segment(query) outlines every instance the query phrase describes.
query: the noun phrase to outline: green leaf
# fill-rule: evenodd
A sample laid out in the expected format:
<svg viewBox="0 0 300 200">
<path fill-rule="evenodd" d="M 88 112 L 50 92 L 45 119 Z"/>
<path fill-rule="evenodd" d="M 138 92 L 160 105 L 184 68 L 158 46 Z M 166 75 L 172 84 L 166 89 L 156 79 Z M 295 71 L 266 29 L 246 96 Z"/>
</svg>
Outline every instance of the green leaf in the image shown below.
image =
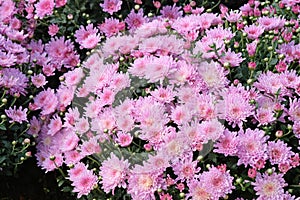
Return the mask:
<svg viewBox="0 0 300 200">
<path fill-rule="evenodd" d="M 7 130 L 4 124 L 1 124 L 0 126 L 0 130 Z"/>
</svg>

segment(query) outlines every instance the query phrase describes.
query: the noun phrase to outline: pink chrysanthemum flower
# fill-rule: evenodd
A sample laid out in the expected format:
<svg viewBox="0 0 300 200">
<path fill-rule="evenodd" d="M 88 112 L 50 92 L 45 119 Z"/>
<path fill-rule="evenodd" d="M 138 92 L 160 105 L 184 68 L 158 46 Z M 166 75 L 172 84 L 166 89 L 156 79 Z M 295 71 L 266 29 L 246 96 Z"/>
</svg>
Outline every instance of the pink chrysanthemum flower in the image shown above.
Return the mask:
<svg viewBox="0 0 300 200">
<path fill-rule="evenodd" d="M 167 18 L 171 20 L 178 19 L 176 18 L 182 17 L 183 13 L 184 12 L 180 11 L 181 8 L 180 7 L 176 7 L 175 3 L 173 6 L 167 5 L 169 6 L 164 6 L 160 11 L 161 14 L 163 18 Z"/>
<path fill-rule="evenodd" d="M 139 10 L 136 14 L 133 8 L 130 13 L 128 15 L 125 20 L 125 22 L 130 30 L 135 30 L 143 24 L 147 22 L 148 22 L 148 20 L 144 15 L 143 9 L 139 9 Z"/>
<path fill-rule="evenodd" d="M 175 175 L 177 175 L 176 181 L 180 180 L 182 182 L 186 181 L 184 180 L 189 180 L 194 178 L 196 173 L 197 173 L 201 170 L 199 169 L 201 168 L 197 167 L 197 161 L 193 161 L 192 156 L 189 156 L 185 158 L 174 164 L 173 165 L 172 167 Z"/>
<path fill-rule="evenodd" d="M 117 134 L 117 138 L 115 140 L 121 147 L 125 147 L 129 146 L 132 142 L 133 138 L 130 134 L 127 134 L 122 132 L 118 132 Z"/>
<path fill-rule="evenodd" d="M 67 165 L 75 164 L 74 165 L 80 161 L 83 157 L 84 156 L 81 156 L 80 152 L 79 152 L 76 150 L 70 150 L 72 151 L 68 151 L 64 152 L 64 163 Z"/>
<path fill-rule="evenodd" d="M 150 200 L 155 199 L 154 192 L 158 189 L 159 185 L 158 184 L 159 180 L 159 176 L 160 175 L 155 172 L 156 169 L 151 169 L 151 170 L 143 166 L 137 165 L 129 172 L 131 172 L 128 181 L 128 192 L 131 196 L 133 200 L 148 199 Z"/>
<path fill-rule="evenodd" d="M 238 140 L 237 151 L 237 155 L 239 159 L 237 164 L 239 165 L 244 164 L 245 166 L 249 165 L 253 167 L 255 166 L 258 161 L 267 159 L 267 155 L 266 150 L 267 150 L 267 146 L 266 142 L 269 136 L 265 136 L 265 135 L 264 131 L 256 129 L 254 130 L 248 129 L 247 128 L 245 132 L 239 132 L 237 139 Z"/>
<path fill-rule="evenodd" d="M 293 121 L 295 122 L 299 122 L 300 120 L 300 99 L 296 99 L 296 97 L 294 100 L 290 99 L 290 107 L 288 111 L 289 118 Z"/>
<path fill-rule="evenodd" d="M 154 98 L 160 102 L 165 103 L 169 103 L 174 100 L 175 95 L 173 90 L 172 90 L 171 86 L 169 86 L 166 88 L 160 87 L 155 90 L 150 92 L 150 93 Z"/>
<path fill-rule="evenodd" d="M 48 28 L 48 34 L 53 37 L 54 36 L 58 33 L 59 29 L 58 25 L 54 24 L 51 24 Z"/>
<path fill-rule="evenodd" d="M 201 62 L 198 68 L 198 72 L 201 77 L 206 84 L 209 90 L 214 91 L 220 90 L 221 89 L 225 87 L 228 83 L 229 82 L 226 77 L 227 73 L 217 62 L 209 62 L 211 63 L 205 62 Z"/>
<path fill-rule="evenodd" d="M 225 196 L 227 194 L 231 193 L 233 188 L 235 188 L 232 183 L 232 182 L 234 178 L 230 176 L 229 171 L 224 171 L 219 169 L 215 167 L 213 167 L 209 169 L 210 170 L 202 173 L 199 178 L 200 182 L 204 185 L 205 189 L 205 191 L 211 194 L 211 199 L 218 199 Z"/>
<path fill-rule="evenodd" d="M 35 75 L 31 77 L 31 81 L 33 84 L 34 85 L 38 88 L 39 88 L 45 85 L 48 81 L 46 81 L 46 77 L 42 74 L 41 73 L 36 75 Z"/>
<path fill-rule="evenodd" d="M 92 173 L 94 172 L 90 170 L 82 163 L 76 163 L 74 167 L 68 171 L 69 177 L 69 178 L 72 182 L 72 186 L 74 186 L 73 192 L 79 193 L 77 194 L 77 198 L 79 198 L 84 195 L 88 195 L 94 188 L 97 184 L 98 180 L 98 177 Z"/>
<path fill-rule="evenodd" d="M 230 66 L 232 67 L 236 67 L 240 65 L 240 63 L 242 63 L 245 59 L 240 56 L 243 54 L 239 53 L 236 53 L 231 51 L 231 49 L 229 49 L 226 53 L 225 51 L 224 57 L 223 55 L 220 59 L 220 61 L 222 64 L 229 63 Z"/>
<path fill-rule="evenodd" d="M 98 144 L 98 140 L 97 137 L 92 137 L 87 140 L 82 142 L 83 143 L 79 146 L 80 152 L 80 153 L 82 156 L 86 156 L 91 155 L 95 153 L 100 153 L 102 150 L 99 143 Z"/>
<path fill-rule="evenodd" d="M 222 135 L 220 137 L 217 143 L 214 144 L 214 148 L 215 146 L 214 152 L 223 154 L 226 156 L 235 156 L 237 152 L 237 146 L 238 142 L 237 138 L 237 134 L 236 132 L 232 132 L 226 129 Z"/>
<path fill-rule="evenodd" d="M 221 27 L 217 27 L 210 29 L 206 30 L 206 32 L 205 32 L 207 36 L 206 37 L 212 38 L 218 40 L 231 40 L 234 36 L 234 32 L 233 34 L 231 30 L 230 29 L 230 28 L 225 29 Z"/>
<path fill-rule="evenodd" d="M 276 118 L 275 118 L 273 110 L 270 109 L 260 108 L 256 110 L 255 119 L 259 122 L 259 126 L 263 125 L 267 125 L 267 124 L 272 122 L 276 120 Z"/>
<path fill-rule="evenodd" d="M 281 29 L 283 27 L 286 20 L 275 17 L 268 17 L 265 16 L 258 18 L 257 22 L 267 31 L 275 29 Z"/>
<path fill-rule="evenodd" d="M 56 134 L 57 132 L 61 130 L 62 126 L 62 122 L 60 117 L 57 116 L 59 115 L 55 115 L 51 120 L 50 118 L 50 121 L 48 125 L 48 129 L 49 127 L 47 134 L 51 135 L 52 136 Z"/>
<path fill-rule="evenodd" d="M 109 193 L 112 189 L 112 193 L 114 196 L 114 191 L 116 187 L 119 187 L 126 188 L 126 181 L 129 170 L 129 165 L 128 160 L 120 159 L 116 157 L 113 153 L 111 153 L 109 158 L 103 162 L 102 163 L 99 174 L 102 178 L 100 182 L 102 185 L 102 187 L 106 193 Z"/>
<path fill-rule="evenodd" d="M 212 199 L 212 194 L 208 192 L 205 186 L 206 186 L 206 183 L 204 183 L 195 179 L 188 181 L 189 193 L 187 194 L 187 198 L 191 197 L 192 199 L 199 200 L 208 200 Z"/>
<path fill-rule="evenodd" d="M 122 1 L 120 0 L 104 0 L 104 3 L 100 4 L 100 5 L 103 9 L 103 11 L 107 12 L 111 15 L 115 12 L 119 11 L 121 9 Z"/>
<path fill-rule="evenodd" d="M 87 27 L 81 26 L 80 29 L 75 31 L 75 35 L 74 35 L 76 39 L 75 41 L 79 43 L 81 49 L 84 48 L 91 49 L 95 47 L 98 43 L 100 41 L 100 37 L 96 28 L 95 27 L 94 29 L 92 24 L 90 24 L 86 26 Z"/>
<path fill-rule="evenodd" d="M 263 73 L 258 77 L 257 82 L 256 82 L 253 84 L 258 90 L 266 92 L 273 95 L 278 94 L 276 93 L 280 91 L 281 92 L 277 95 L 282 96 L 288 94 L 288 92 L 286 89 L 285 85 L 283 85 L 282 81 L 280 78 L 280 74 L 274 73 L 270 71 L 266 72 L 268 73 Z"/>
<path fill-rule="evenodd" d="M 280 140 L 276 141 L 277 142 L 272 141 L 268 142 L 267 152 L 270 162 L 272 165 L 277 164 L 281 164 L 289 162 L 290 159 L 293 154 L 292 150 L 291 152 L 291 147 L 288 147 L 287 144 Z"/>
<path fill-rule="evenodd" d="M 225 16 L 226 20 L 232 23 L 234 23 L 240 21 L 241 19 L 242 14 L 241 11 L 233 11 L 231 10 L 230 12 L 225 14 Z"/>
<path fill-rule="evenodd" d="M 191 118 L 192 120 L 193 113 L 194 112 L 190 111 L 186 105 L 179 105 L 175 107 L 171 110 L 170 118 L 178 125 L 182 125 L 190 122 Z"/>
<path fill-rule="evenodd" d="M 55 5 L 54 0 L 40 0 L 39 2 L 35 4 L 36 11 L 36 15 L 40 18 L 42 19 L 43 18 L 47 15 L 51 15 L 53 12 L 54 7 Z"/>
<path fill-rule="evenodd" d="M 1 1 L 0 6 L 0 13 L 1 13 L 0 17 L 0 21 L 3 21 L 4 19 L 9 18 L 14 14 L 15 8 L 15 3 L 11 0 L 6 0 L 4 1 L 5 0 Z"/>
<path fill-rule="evenodd" d="M 64 153 L 75 149 L 78 145 L 79 140 L 80 140 L 78 136 L 77 135 L 74 130 L 67 128 L 66 128 L 61 131 L 61 132 L 59 144 L 59 149 Z"/>
<path fill-rule="evenodd" d="M 20 107 L 17 109 L 15 105 L 13 108 L 11 106 L 10 108 L 5 110 L 6 115 L 12 120 L 9 121 L 10 123 L 17 122 L 22 124 L 23 120 L 25 122 L 28 122 L 27 117 L 27 113 L 26 113 L 28 110 L 26 107 L 23 111 L 22 107 Z"/>
<path fill-rule="evenodd" d="M 98 27 L 101 33 L 104 33 L 106 37 L 110 37 L 114 35 L 116 35 L 121 31 L 125 29 L 125 25 L 124 22 L 120 22 L 118 19 L 110 18 L 105 18 L 105 19 L 104 23 L 98 25 Z"/>
<path fill-rule="evenodd" d="M 74 45 L 73 44 L 70 40 L 66 40 L 66 42 L 64 37 L 59 37 L 61 38 L 51 38 L 51 41 L 46 44 L 45 46 L 45 50 L 49 57 L 54 63 L 58 63 L 59 65 L 64 64 L 64 66 L 68 68 L 76 66 L 79 62 L 79 57 L 76 53 L 74 49 Z"/>
<path fill-rule="evenodd" d="M 245 33 L 247 33 L 247 37 L 250 39 L 258 39 L 260 35 L 264 32 L 264 28 L 263 27 L 259 25 L 260 26 L 257 26 L 254 24 L 247 26 L 244 28 Z"/>
<path fill-rule="evenodd" d="M 219 139 L 219 138 L 224 131 L 224 127 L 217 119 L 213 119 L 209 121 L 203 121 L 199 126 L 199 133 L 201 138 L 204 144 L 210 141 L 211 140 L 214 142 Z"/>
<path fill-rule="evenodd" d="M 33 117 L 30 121 L 30 127 L 28 131 L 26 132 L 29 134 L 33 136 L 37 136 L 39 133 L 41 129 L 42 124 L 40 120 L 38 120 L 34 115 Z"/>
<path fill-rule="evenodd" d="M 20 94 L 24 95 L 28 92 L 24 89 L 26 89 L 28 84 L 28 79 L 25 74 L 24 74 L 20 71 L 18 69 L 12 68 L 5 68 L 1 70 L 0 71 L 0 87 L 7 89 L 10 94 L 12 95 L 16 94 Z"/>
<path fill-rule="evenodd" d="M 256 199 L 261 200 L 280 200 L 282 199 L 282 195 L 284 195 L 284 191 L 283 187 L 287 186 L 283 177 L 283 174 L 278 174 L 274 172 L 270 175 L 266 173 L 262 174 L 258 173 L 255 182 L 251 184 L 254 185 L 254 189 L 259 197 Z"/>
<path fill-rule="evenodd" d="M 218 101 L 216 105 L 217 110 L 219 114 L 219 117 L 226 120 L 234 126 L 238 125 L 240 128 L 244 120 L 246 122 L 246 118 L 253 114 L 253 110 L 254 108 L 253 106 L 249 104 L 249 92 L 247 91 L 242 87 L 237 88 L 235 87 L 230 87 L 229 91 L 223 92 L 221 93 L 222 97 L 222 100 Z"/>
<path fill-rule="evenodd" d="M 34 99 L 34 104 L 37 108 L 38 109 L 42 109 L 41 115 L 47 115 L 55 111 L 56 108 L 58 104 L 58 99 L 54 93 L 54 91 L 48 88 L 48 89 L 39 93 Z"/>
</svg>

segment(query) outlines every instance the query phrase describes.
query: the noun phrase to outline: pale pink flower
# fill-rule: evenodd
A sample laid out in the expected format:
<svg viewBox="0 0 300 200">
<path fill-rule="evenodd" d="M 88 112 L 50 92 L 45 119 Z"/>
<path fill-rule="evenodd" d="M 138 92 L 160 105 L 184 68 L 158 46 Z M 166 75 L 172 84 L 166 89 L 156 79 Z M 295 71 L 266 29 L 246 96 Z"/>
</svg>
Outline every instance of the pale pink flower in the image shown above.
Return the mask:
<svg viewBox="0 0 300 200">
<path fill-rule="evenodd" d="M 232 132 L 227 129 L 226 129 L 220 137 L 217 143 L 214 144 L 215 150 L 214 148 L 214 152 L 223 154 L 227 157 L 228 156 L 235 156 L 237 152 L 237 146 L 238 142 L 237 137 L 237 132 Z"/>
<path fill-rule="evenodd" d="M 277 164 L 281 164 L 288 163 L 290 159 L 293 154 L 292 150 L 291 152 L 291 147 L 288 147 L 287 144 L 280 140 L 276 141 L 277 142 L 272 141 L 268 142 L 268 144 L 267 151 L 270 162 L 272 165 Z"/>
<path fill-rule="evenodd" d="M 88 131 L 90 127 L 89 124 L 89 122 L 87 118 L 80 118 L 75 122 L 75 126 L 76 132 L 77 130 L 79 134 L 82 134 Z"/>
<path fill-rule="evenodd" d="M 247 33 L 247 37 L 250 39 L 258 39 L 260 35 L 264 32 L 264 28 L 260 25 L 257 26 L 254 24 L 247 26 L 244 28 L 245 33 Z"/>
<path fill-rule="evenodd" d="M 224 131 L 224 127 L 217 119 L 213 119 L 209 121 L 203 121 L 199 126 L 199 133 L 201 138 L 204 144 L 210 141 L 211 139 L 214 143 L 214 141 L 218 140 L 221 135 Z"/>
<path fill-rule="evenodd" d="M 30 121 L 30 127 L 28 131 L 26 132 L 29 134 L 33 136 L 37 136 L 39 133 L 41 129 L 42 124 L 40 120 L 38 120 L 34 115 L 33 117 Z"/>
<path fill-rule="evenodd" d="M 284 190 L 283 187 L 287 186 L 283 177 L 283 174 L 278 174 L 275 172 L 274 172 L 270 175 L 265 172 L 264 174 L 258 173 L 255 181 L 255 182 L 251 184 L 254 185 L 254 189 L 259 197 L 257 198 L 258 200 L 273 199 L 282 199 L 282 195 L 284 194 Z"/>
<path fill-rule="evenodd" d="M 48 81 L 46 81 L 46 77 L 42 74 L 41 73 L 36 75 L 35 75 L 31 77 L 31 81 L 33 84 L 34 85 L 38 88 L 39 88 L 45 85 Z"/>
<path fill-rule="evenodd" d="M 83 164 L 82 165 L 84 166 L 76 166 L 80 164 L 79 163 L 75 165 L 75 167 L 69 170 L 69 178 L 72 182 L 72 186 L 74 186 L 73 192 L 79 193 L 77 194 L 77 198 L 79 198 L 83 195 L 88 195 L 94 188 L 97 184 L 98 180 L 98 177 L 92 173 L 94 172 L 90 170 Z M 77 173 L 73 172 L 77 170 Z"/>
<path fill-rule="evenodd" d="M 166 88 L 160 87 L 155 90 L 150 92 L 150 93 L 154 98 L 163 103 L 169 103 L 174 100 L 175 95 L 171 87 L 169 86 Z"/>
<path fill-rule="evenodd" d="M 183 182 L 183 181 L 193 179 L 198 172 L 200 171 L 200 167 L 197 167 L 197 161 L 193 161 L 192 156 L 188 156 L 188 157 L 183 159 L 178 162 L 175 163 L 172 167 L 174 171 L 174 174 L 178 176 L 177 177 L 176 180 L 178 181 L 179 180 Z"/>
<path fill-rule="evenodd" d="M 106 37 L 110 37 L 114 35 L 116 35 L 121 31 L 125 29 L 125 25 L 124 22 L 120 22 L 118 19 L 110 18 L 105 18 L 105 20 L 102 24 L 98 25 L 98 27 L 101 33 L 104 33 Z"/>
<path fill-rule="evenodd" d="M 87 140 L 82 142 L 83 143 L 79 146 L 80 152 L 80 153 L 82 156 L 86 156 L 91 155 L 95 153 L 100 153 L 102 150 L 99 143 L 98 144 L 98 139 L 95 137 L 93 137 Z"/>
<path fill-rule="evenodd" d="M 59 149 L 63 152 L 65 152 L 73 150 L 78 146 L 79 138 L 73 129 L 66 128 L 62 130 L 62 134 L 60 138 L 59 145 Z"/>
<path fill-rule="evenodd" d="M 64 163 L 67 165 L 75 164 L 79 162 L 83 157 L 84 156 L 81 156 L 80 152 L 79 152 L 76 150 L 70 150 L 72 151 L 68 151 L 64 152 Z"/>
<path fill-rule="evenodd" d="M 267 146 L 266 142 L 269 136 L 265 136 L 265 135 L 264 131 L 256 129 L 252 130 L 248 128 L 245 132 L 240 132 L 237 137 L 238 143 L 237 147 L 238 151 L 237 150 L 237 155 L 239 159 L 237 164 L 239 165 L 244 164 L 245 166 L 249 165 L 253 167 L 256 165 L 259 160 L 266 160 L 267 158 L 266 149 L 267 151 Z"/>
<path fill-rule="evenodd" d="M 103 11 L 107 12 L 111 15 L 115 12 L 119 11 L 121 9 L 122 1 L 120 0 L 103 0 L 105 1 L 101 4 L 100 5 L 103 9 Z"/>
<path fill-rule="evenodd" d="M 170 117 L 177 125 L 182 125 L 188 123 L 189 123 L 192 118 L 192 114 L 194 114 L 186 107 L 188 106 L 183 105 L 179 105 L 172 109 Z"/>
<path fill-rule="evenodd" d="M 54 0 L 40 0 L 39 2 L 35 4 L 36 11 L 36 15 L 40 18 L 42 19 L 43 18 L 48 15 L 50 15 L 54 12 L 53 11 L 55 5 Z"/>
<path fill-rule="evenodd" d="M 111 153 L 109 158 L 103 162 L 102 163 L 99 174 L 102 178 L 100 182 L 101 182 L 104 192 L 109 193 L 112 189 L 112 193 L 114 196 L 114 191 L 116 187 L 120 187 L 125 188 L 127 187 L 126 181 L 128 177 L 129 169 L 129 165 L 128 160 L 124 160 L 124 158 L 120 159 L 113 153 Z"/>
<path fill-rule="evenodd" d="M 78 84 L 84 76 L 84 73 L 82 68 L 76 68 L 76 69 L 68 71 L 69 72 L 64 73 L 64 79 L 65 77 L 64 83 L 65 81 L 66 86 L 73 86 Z"/>
<path fill-rule="evenodd" d="M 90 24 L 85 27 L 84 26 L 80 26 L 80 29 L 76 30 L 75 33 L 76 43 L 77 41 L 80 45 L 81 50 L 83 48 L 91 49 L 95 47 L 97 47 L 96 46 L 100 40 L 100 35 L 99 37 L 98 30 L 95 28 L 94 28 L 92 24 Z"/>
<path fill-rule="evenodd" d="M 122 147 L 126 147 L 130 145 L 132 143 L 133 137 L 129 134 L 121 132 L 118 132 L 117 134 L 117 138 L 114 140 Z"/>
<path fill-rule="evenodd" d="M 62 126 L 62 123 L 61 118 L 57 115 L 56 115 L 51 119 L 50 120 L 50 121 L 48 125 L 48 129 L 49 127 L 47 134 L 52 136 L 56 134 L 57 132 L 61 130 Z"/>
<path fill-rule="evenodd" d="M 230 12 L 225 14 L 225 16 L 226 20 L 232 23 L 234 23 L 240 21 L 241 19 L 242 14 L 241 11 L 233 11 L 231 10 Z"/>
<path fill-rule="evenodd" d="M 232 192 L 232 189 L 235 189 L 235 185 L 234 187 L 232 182 L 234 178 L 230 175 L 229 171 L 223 170 L 221 170 L 215 167 L 211 167 L 209 170 L 202 173 L 199 178 L 200 181 L 204 187 L 206 192 L 211 194 L 211 199 L 219 199 Z"/>
<path fill-rule="evenodd" d="M 242 58 L 242 54 L 240 53 L 236 53 L 232 51 L 231 50 L 230 48 L 226 53 L 225 51 L 224 57 L 223 55 L 220 59 L 220 61 L 222 64 L 229 63 L 230 65 L 230 67 L 236 67 L 240 65 L 240 63 L 242 63 L 245 58 Z"/>
<path fill-rule="evenodd" d="M 228 72 L 223 69 L 225 68 L 222 67 L 216 62 L 211 61 L 210 63 L 206 62 L 202 62 L 199 64 L 198 71 L 203 80 L 207 86 L 209 90 L 214 91 L 215 91 L 219 90 L 223 88 L 227 85 L 229 81 L 227 80 L 226 76 Z"/>
</svg>

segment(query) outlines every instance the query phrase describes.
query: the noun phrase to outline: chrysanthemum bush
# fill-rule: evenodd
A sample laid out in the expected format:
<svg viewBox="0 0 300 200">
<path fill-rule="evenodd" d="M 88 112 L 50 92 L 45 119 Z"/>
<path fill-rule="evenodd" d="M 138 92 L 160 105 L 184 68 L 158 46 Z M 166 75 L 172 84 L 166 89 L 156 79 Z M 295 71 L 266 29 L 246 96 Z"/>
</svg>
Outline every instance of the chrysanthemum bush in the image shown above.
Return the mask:
<svg viewBox="0 0 300 200">
<path fill-rule="evenodd" d="M 80 49 L 80 45 L 76 43 L 74 32 L 79 29 L 80 24 L 86 26 L 89 22 L 86 14 L 81 14 L 90 10 L 94 3 L 81 2 L 77 1 L 54 0 L 26 1 L 1 0 L 0 3 L 0 73 L 0 90 L 1 94 L 0 113 L 1 117 L 0 126 L 0 175 L 16 175 L 18 168 L 27 158 L 31 157 L 34 152 L 35 143 L 34 139 L 39 131 L 33 124 L 45 116 L 49 115 L 57 111 L 63 111 L 70 104 L 74 91 L 69 87 L 59 87 L 60 83 L 58 77 L 69 70 L 74 69 L 86 55 L 86 51 Z M 32 107 L 33 99 L 40 98 L 39 111 L 36 107 Z M 97 21 L 102 21 L 105 17 L 99 17 Z M 100 41 L 98 37 L 96 43 Z M 88 48 L 95 47 L 90 45 Z"/>
<path fill-rule="evenodd" d="M 84 4 L 62 1 L 41 0 L 25 2 L 27 13 L 33 12 L 30 19 L 38 25 L 34 33 L 41 33 L 41 41 L 30 39 L 27 46 L 14 42 L 28 50 L 29 62 L 10 64 L 19 53 L 3 50 L 6 55 L 1 73 L 3 82 L 13 81 L 13 77 L 19 77 L 12 86 L 2 86 L 5 98 L 15 98 L 10 107 L 5 101 L 4 129 L 14 127 L 13 123 L 24 124 L 29 121 L 27 134 L 36 137 L 37 149 L 36 157 L 39 166 L 47 172 L 56 171 L 60 173 L 58 184 L 64 191 L 83 199 L 250 199 L 296 199 L 300 194 L 299 184 L 300 92 L 299 62 L 300 54 L 299 1 L 250 1 L 238 10 L 232 10 L 223 5 L 219 5 L 220 10 L 217 14 L 202 6 L 201 2 L 192 1 L 188 4 L 174 1 L 168 5 L 158 1 L 153 2 L 109 0 Z M 20 107 L 21 97 L 28 94 L 27 83 L 35 89 L 25 106 Z M 49 78 L 59 73 L 59 84 L 51 87 Z M 7 32 L 3 39 L 15 41 Z M 49 30 L 47 37 L 43 31 L 48 24 Z M 103 14 L 104 18 L 98 17 L 96 10 Z"/>
</svg>

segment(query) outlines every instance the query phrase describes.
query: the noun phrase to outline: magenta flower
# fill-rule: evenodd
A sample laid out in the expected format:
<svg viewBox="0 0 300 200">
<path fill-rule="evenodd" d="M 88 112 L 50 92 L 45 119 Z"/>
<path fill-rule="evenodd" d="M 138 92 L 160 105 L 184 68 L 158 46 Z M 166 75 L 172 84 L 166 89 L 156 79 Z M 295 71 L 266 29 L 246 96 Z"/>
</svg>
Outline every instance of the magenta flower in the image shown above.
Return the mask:
<svg viewBox="0 0 300 200">
<path fill-rule="evenodd" d="M 127 160 L 117 158 L 113 153 L 111 153 L 109 158 L 103 162 L 102 163 L 99 174 L 102 178 L 103 179 L 99 182 L 102 184 L 102 187 L 106 193 L 109 193 L 112 189 L 112 193 L 114 196 L 114 191 L 116 187 L 120 187 L 124 188 L 128 187 L 126 185 L 127 176 L 129 171 L 129 164 Z"/>
<path fill-rule="evenodd" d="M 122 1 L 120 0 L 104 0 L 104 3 L 99 5 L 103 8 L 103 11 L 107 12 L 111 15 L 115 12 L 119 11 L 121 9 Z"/>
<path fill-rule="evenodd" d="M 282 199 L 282 195 L 284 194 L 284 190 L 283 187 L 287 186 L 283 177 L 283 174 L 278 174 L 274 172 L 270 175 L 266 173 L 262 174 L 258 173 L 255 181 L 255 182 L 251 184 L 254 185 L 254 189 L 259 197 L 256 199 L 261 200 Z"/>
<path fill-rule="evenodd" d="M 17 122 L 22 124 L 23 121 L 28 122 L 27 118 L 27 114 L 26 113 L 28 110 L 26 107 L 23 111 L 22 106 L 17 109 L 16 110 L 16 106 L 15 106 L 12 108 L 6 109 L 5 111 L 6 115 L 12 120 L 9 121 L 10 123 Z"/>
</svg>

